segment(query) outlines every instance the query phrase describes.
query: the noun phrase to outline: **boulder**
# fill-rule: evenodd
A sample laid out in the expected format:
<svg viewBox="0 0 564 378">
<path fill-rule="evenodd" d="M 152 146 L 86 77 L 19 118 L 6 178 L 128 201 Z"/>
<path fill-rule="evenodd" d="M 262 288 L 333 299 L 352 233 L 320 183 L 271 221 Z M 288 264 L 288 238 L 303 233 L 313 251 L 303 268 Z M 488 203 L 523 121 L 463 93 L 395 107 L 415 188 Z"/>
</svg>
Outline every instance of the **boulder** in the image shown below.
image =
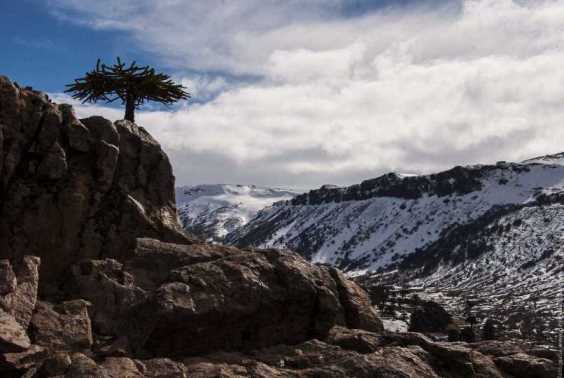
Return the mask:
<svg viewBox="0 0 564 378">
<path fill-rule="evenodd" d="M 135 361 L 130 358 L 122 357 L 111 357 L 105 359 L 101 366 L 105 370 L 109 377 L 114 378 L 119 378 L 124 377 L 133 378 L 137 377 L 141 378 L 145 376 L 139 368 L 139 364 Z"/>
<path fill-rule="evenodd" d="M 58 142 L 55 142 L 47 152 L 44 158 L 41 162 L 37 168 L 37 174 L 40 179 L 55 180 L 61 179 L 67 173 L 68 165 L 65 151 Z"/>
<path fill-rule="evenodd" d="M 139 365 L 144 377 L 151 378 L 184 378 L 188 377 L 185 366 L 181 363 L 172 360 L 167 358 L 158 358 L 154 359 L 140 361 L 136 361 Z"/>
<path fill-rule="evenodd" d="M 92 321 L 94 330 L 100 335 L 115 335 L 120 333 L 123 321 L 128 322 L 127 314 L 133 306 L 143 301 L 147 296 L 144 290 L 134 285 L 134 277 L 124 270 L 122 264 L 112 258 L 103 260 L 86 260 L 72 267 L 70 281 L 66 285 L 68 294 L 72 297 L 85 299 L 93 305 L 89 311 Z"/>
<path fill-rule="evenodd" d="M 97 342 L 95 346 L 94 344 L 93 350 L 97 356 L 102 357 L 126 357 L 132 355 L 130 347 L 128 338 L 123 336 L 109 337 L 105 338 L 98 334 Z"/>
<path fill-rule="evenodd" d="M 110 121 L 100 116 L 92 116 L 87 118 L 81 119 L 80 122 L 85 126 L 88 131 L 92 136 L 95 143 L 106 143 L 118 147 L 120 144 L 120 136 L 117 127 Z"/>
<path fill-rule="evenodd" d="M 72 363 L 72 361 L 69 354 L 65 352 L 57 352 L 51 354 L 43 363 L 40 370 L 40 376 L 50 377 L 59 376 L 63 376 L 68 370 Z"/>
<path fill-rule="evenodd" d="M 199 354 L 221 350 L 245 350 L 273 345 L 279 343 L 298 343 L 315 337 L 324 338 L 334 325 L 378 330 L 381 323 L 363 291 L 339 274 L 310 264 L 301 257 L 289 251 L 265 250 L 240 250 L 235 248 L 202 244 L 180 245 L 139 238 L 134 256 L 123 264 L 111 259 L 84 261 L 72 267 L 70 281 L 65 286 L 72 288 L 70 296 L 87 299 L 93 306 L 89 309 L 96 333 L 110 336 L 121 340 L 119 348 L 108 344 L 99 349 L 110 354 L 132 348 L 137 353 L 147 353 L 156 357 Z M 205 340 L 196 344 L 191 340 Z"/>
<path fill-rule="evenodd" d="M 70 355 L 71 360 L 71 364 L 63 377 L 68 378 L 110 378 L 110 376 L 106 370 L 101 366 L 100 366 L 92 359 L 84 354 L 80 353 L 74 353 Z"/>
<path fill-rule="evenodd" d="M 534 346 L 530 348 L 526 348 L 525 352 L 522 351 L 511 353 L 512 354 L 518 353 L 522 352 L 534 356 L 543 358 L 548 359 L 554 362 L 558 362 L 558 360 L 561 354 L 558 350 L 553 349 L 549 346 Z"/>
<path fill-rule="evenodd" d="M 405 335 L 388 334 L 380 337 L 366 331 L 336 327 L 326 341 L 313 340 L 294 346 L 276 346 L 256 351 L 249 355 L 219 353 L 207 356 L 206 360 L 190 359 L 184 360 L 189 372 L 212 371 L 213 366 L 236 371 L 237 367 L 248 369 L 258 361 L 265 364 L 276 371 L 272 376 L 295 377 L 311 377 L 316 376 L 339 377 L 479 377 L 501 378 L 505 376 L 499 371 L 491 358 L 471 349 L 466 345 L 449 346 L 434 342 L 422 335 L 413 333 Z M 245 374 L 244 369 L 241 376 L 250 376 Z"/>
<path fill-rule="evenodd" d="M 384 329 L 383 324 L 370 300 L 368 294 L 354 282 L 345 278 L 343 274 L 338 270 L 334 268 L 330 268 L 330 272 L 337 285 L 340 300 L 343 306 L 346 324 L 349 328 L 354 328 L 363 329 L 376 332 L 382 332 Z"/>
<path fill-rule="evenodd" d="M 410 318 L 409 331 L 413 332 L 432 333 L 447 333 L 452 320 L 451 316 L 443 307 L 436 303 L 431 301 L 423 301 L 417 305 Z"/>
<path fill-rule="evenodd" d="M 113 357 L 105 358 L 102 362 L 97 362 L 83 354 L 77 353 L 71 355 L 71 363 L 65 368 L 64 377 L 120 378 L 124 377 L 131 378 L 137 377 L 150 378 L 186 378 L 186 367 L 181 363 L 165 358 L 145 360 L 138 360 L 126 357 Z M 46 373 L 45 367 L 42 372 Z"/>
<path fill-rule="evenodd" d="M 558 367 L 554 362 L 548 359 L 533 356 L 523 353 L 518 353 L 508 356 L 498 357 L 494 359 L 496 365 L 504 372 L 516 377 L 541 378 L 549 378 L 556 377 L 558 372 Z"/>
<path fill-rule="evenodd" d="M 371 332 L 355 329 L 351 329 L 338 326 L 334 326 L 329 335 L 325 341 L 330 344 L 338 346 L 342 348 L 364 354 L 376 351 L 384 345 L 386 339 L 384 336 Z"/>
<path fill-rule="evenodd" d="M 52 351 L 79 351 L 91 348 L 93 341 L 90 318 L 89 319 L 88 312 L 89 303 L 83 300 L 73 300 L 64 302 L 54 306 L 45 302 L 38 302 L 31 324 L 33 339 L 36 344 L 43 346 Z"/>
<path fill-rule="evenodd" d="M 473 344 L 473 348 L 480 352 L 480 353 L 496 357 L 501 357 L 521 353 L 525 353 L 523 346 L 515 342 L 509 341 L 490 340 L 486 340 L 475 344 Z"/>
<path fill-rule="evenodd" d="M 193 249 L 192 264 L 168 269 L 168 273 L 156 274 L 159 285 L 146 301 L 133 308 L 131 312 L 129 337 L 133 345 L 141 346 L 155 356 L 192 355 L 221 349 L 225 350 L 248 349 L 282 343 L 295 343 L 315 337 L 325 337 L 333 325 L 339 323 L 344 324 L 344 314 L 336 285 L 326 269 L 313 266 L 297 255 L 283 251 L 243 251 L 235 249 L 218 249 L 214 246 L 203 246 Z M 204 261 L 213 249 L 222 252 L 212 260 Z M 154 242 L 155 254 L 162 245 Z M 136 269 L 143 265 L 137 260 Z M 148 244 L 142 241 L 143 250 Z M 203 340 L 196 344 L 191 340 Z M 163 245 L 164 250 L 171 246 Z"/>
<path fill-rule="evenodd" d="M 464 377 L 468 376 L 491 377 L 501 378 L 503 376 L 496 367 L 491 357 L 483 354 L 474 349 L 474 345 L 461 342 L 435 342 L 423 334 L 408 332 L 406 333 L 387 333 L 384 338 L 383 345 L 395 345 L 405 347 L 418 347 L 425 351 L 429 356 L 428 363 L 433 366 L 440 376 Z"/>
</svg>

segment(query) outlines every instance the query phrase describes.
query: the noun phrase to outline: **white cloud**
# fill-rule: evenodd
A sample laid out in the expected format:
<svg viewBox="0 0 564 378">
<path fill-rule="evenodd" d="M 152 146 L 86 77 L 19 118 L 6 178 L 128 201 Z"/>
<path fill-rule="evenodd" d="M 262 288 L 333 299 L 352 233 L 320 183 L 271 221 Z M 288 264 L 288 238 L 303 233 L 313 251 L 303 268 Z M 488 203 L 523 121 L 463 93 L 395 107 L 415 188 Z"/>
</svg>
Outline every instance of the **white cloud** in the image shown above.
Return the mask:
<svg viewBox="0 0 564 378">
<path fill-rule="evenodd" d="M 333 0 L 270 2 L 247 0 L 234 2 L 164 1 L 123 1 L 113 12 L 105 11 L 101 0 L 92 7 L 76 0 L 57 0 L 52 3 L 59 12 L 71 10 L 78 21 L 104 28 L 116 26 L 127 31 L 150 52 L 181 67 L 201 70 L 218 69 L 230 74 L 259 74 L 261 79 L 243 86 L 215 76 L 193 76 L 184 80 L 195 95 L 212 100 L 167 112 L 140 112 L 138 120 L 161 141 L 172 157 L 180 183 L 240 181 L 268 184 L 315 185 L 328 182 L 351 183 L 390 170 L 429 172 L 460 164 L 521 158 L 564 150 L 564 50 L 564 1 L 466 0 L 460 10 L 442 7 L 380 11 L 353 18 L 337 17 L 343 1 Z M 78 108 L 83 114 L 102 110 L 112 119 L 121 116 L 114 109 Z"/>
</svg>

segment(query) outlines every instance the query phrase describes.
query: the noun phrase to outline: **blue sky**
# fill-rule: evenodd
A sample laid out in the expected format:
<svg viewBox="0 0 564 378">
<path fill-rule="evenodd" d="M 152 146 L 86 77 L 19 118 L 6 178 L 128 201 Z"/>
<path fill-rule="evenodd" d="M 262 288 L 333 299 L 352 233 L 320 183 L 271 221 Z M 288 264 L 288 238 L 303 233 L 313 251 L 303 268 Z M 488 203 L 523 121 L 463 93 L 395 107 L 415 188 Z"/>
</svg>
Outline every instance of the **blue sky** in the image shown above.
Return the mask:
<svg viewBox="0 0 564 378">
<path fill-rule="evenodd" d="M 0 57 L 0 67 L 2 73 L 11 77 L 25 85 L 29 85 L 50 92 L 62 92 L 65 84 L 91 68 L 98 58 L 108 62 L 119 56 L 128 60 L 134 60 L 166 70 L 178 71 L 179 67 L 172 67 L 161 61 L 155 56 L 132 43 L 128 32 L 117 30 L 94 29 L 58 18 L 52 2 L 41 0 L 0 1 L 0 14 L 2 18 L 0 25 L 0 42 L 5 48 Z M 340 10 L 330 12 L 332 17 L 357 17 L 372 11 L 388 8 L 403 8 L 422 3 L 421 0 L 349 0 Z M 194 72 L 190 67 L 183 67 L 180 72 Z M 446 1 L 436 0 L 428 4 L 442 4 Z M 245 76 L 241 80 L 247 81 L 252 78 Z M 227 71 L 220 74 L 230 76 Z M 231 76 L 232 81 L 238 79 Z"/>
<path fill-rule="evenodd" d="M 147 106 L 139 110 L 137 120 L 159 140 L 171 158 L 179 184 L 222 183 L 310 186 L 325 184 L 351 184 L 389 171 L 428 173 L 462 164 L 515 160 L 564 150 L 564 111 L 564 0 L 289 0 L 281 1 L 269 0 L 20 0 L 0 2 L 0 44 L 0 73 L 22 84 L 46 91 L 57 101 L 73 103 L 80 117 L 99 113 L 113 120 L 123 116 L 120 106 L 82 105 L 61 94 L 66 84 L 93 67 L 98 57 L 110 62 L 117 56 L 161 69 L 189 88 L 194 98 L 171 107 Z"/>
<path fill-rule="evenodd" d="M 0 43 L 4 46 L 3 51 L 0 55 L 0 71 L 24 85 L 28 85 L 52 92 L 61 91 L 66 83 L 92 66 L 98 57 L 110 59 L 117 53 L 135 55 L 135 51 L 125 51 L 123 40 L 118 33 L 107 31 L 97 31 L 58 20 L 48 12 L 48 2 L 24 0 L 0 2 L 0 12 L 2 19 L 0 26 Z"/>
</svg>

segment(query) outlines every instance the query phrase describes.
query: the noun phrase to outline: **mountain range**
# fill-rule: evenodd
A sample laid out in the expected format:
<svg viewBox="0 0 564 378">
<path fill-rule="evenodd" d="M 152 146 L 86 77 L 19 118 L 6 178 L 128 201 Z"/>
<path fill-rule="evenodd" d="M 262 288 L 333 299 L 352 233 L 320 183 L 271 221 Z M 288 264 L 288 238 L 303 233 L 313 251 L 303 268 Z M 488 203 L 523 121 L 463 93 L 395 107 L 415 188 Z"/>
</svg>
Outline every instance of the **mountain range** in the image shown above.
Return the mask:
<svg viewBox="0 0 564 378">
<path fill-rule="evenodd" d="M 526 316 L 542 319 L 534 329 L 551 340 L 557 336 L 555 320 L 561 309 L 564 237 L 564 153 L 535 157 L 518 163 L 501 162 L 491 165 L 460 166 L 435 174 L 414 176 L 391 173 L 347 187 L 325 186 L 270 205 L 257 212 L 254 218 L 233 228 L 222 237 L 224 243 L 246 248 L 285 248 L 294 250 L 314 263 L 336 266 L 352 277 L 358 277 L 367 288 L 384 284 L 408 286 L 421 296 L 432 299 L 444 305 L 453 313 L 463 316 L 467 301 L 475 302 L 474 310 L 484 317 L 495 317 L 515 332 L 529 332 L 520 329 Z"/>
<path fill-rule="evenodd" d="M 499 162 L 494 165 L 477 165 L 455 168 L 435 174 L 418 176 L 407 176 L 391 173 L 347 187 L 326 187 L 306 193 L 264 209 L 250 222 L 229 234 L 225 241 L 242 246 L 288 248 L 298 251 L 312 261 L 336 266 L 354 275 L 386 271 L 400 267 L 414 266 L 415 256 L 427 256 L 443 241 L 455 234 L 456 230 L 477 227 L 509 214 L 538 208 L 544 212 L 560 208 L 560 197 L 564 189 L 564 169 L 561 153 L 533 159 L 520 163 Z M 474 242 L 463 249 L 472 255 Z"/>
<path fill-rule="evenodd" d="M 185 228 L 205 239 L 212 242 L 222 242 L 225 236 L 248 223 L 262 209 L 276 202 L 288 200 L 299 194 L 300 192 L 290 189 L 260 187 L 253 185 L 207 184 L 207 185 L 184 186 L 176 188 L 177 209 L 181 222 Z"/>
</svg>

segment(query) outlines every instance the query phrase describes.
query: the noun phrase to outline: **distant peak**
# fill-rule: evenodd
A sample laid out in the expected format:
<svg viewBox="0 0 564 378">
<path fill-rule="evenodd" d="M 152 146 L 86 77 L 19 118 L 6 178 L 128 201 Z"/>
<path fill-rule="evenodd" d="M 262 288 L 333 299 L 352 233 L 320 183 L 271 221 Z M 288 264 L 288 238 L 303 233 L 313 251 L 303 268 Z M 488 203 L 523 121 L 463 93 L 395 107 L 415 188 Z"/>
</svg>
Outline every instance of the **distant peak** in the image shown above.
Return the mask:
<svg viewBox="0 0 564 378">
<path fill-rule="evenodd" d="M 549 164 L 564 165 L 564 152 L 559 153 L 541 156 L 529 159 L 522 161 L 523 164 L 535 164 L 533 163 L 542 164 Z"/>
</svg>

